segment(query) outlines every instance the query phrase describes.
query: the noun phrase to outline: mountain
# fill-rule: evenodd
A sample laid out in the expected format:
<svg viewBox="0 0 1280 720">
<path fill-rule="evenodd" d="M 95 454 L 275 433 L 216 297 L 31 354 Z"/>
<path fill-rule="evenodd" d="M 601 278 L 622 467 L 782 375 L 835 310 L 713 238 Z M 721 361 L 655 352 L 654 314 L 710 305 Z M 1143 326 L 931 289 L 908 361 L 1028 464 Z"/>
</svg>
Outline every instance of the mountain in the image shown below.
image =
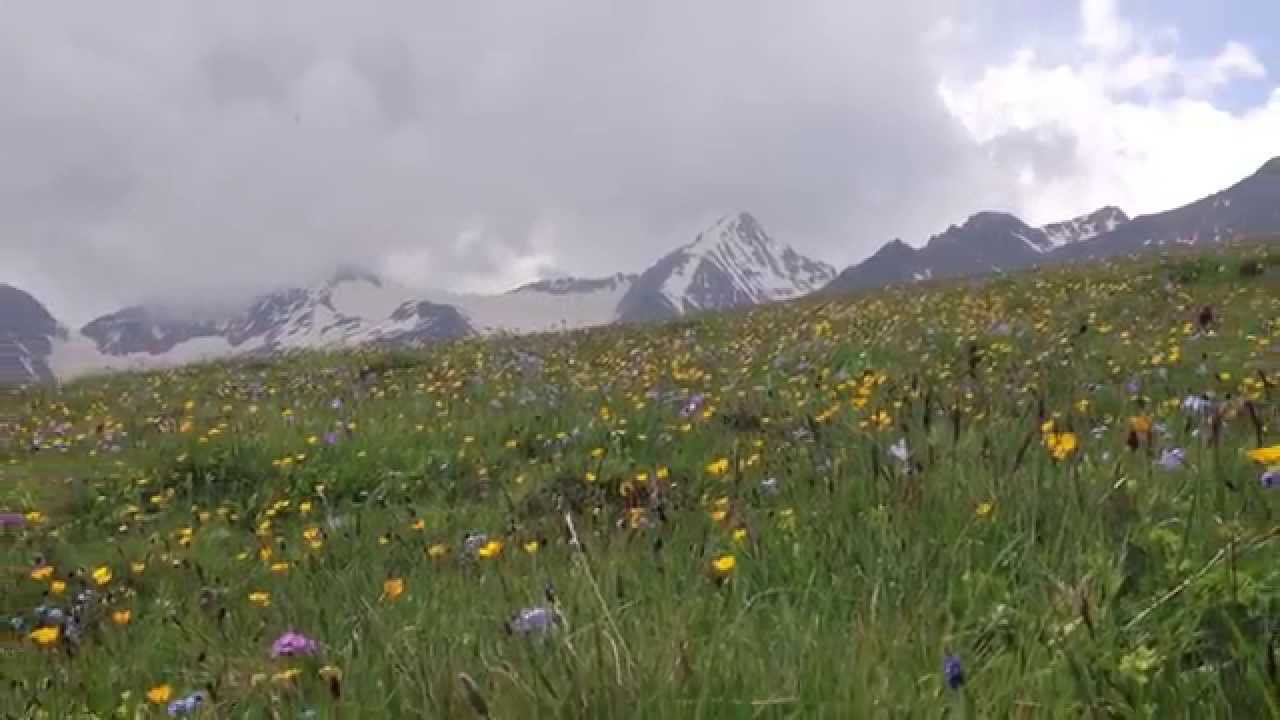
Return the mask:
<svg viewBox="0 0 1280 720">
<path fill-rule="evenodd" d="M 453 339 L 475 334 L 465 317 L 453 306 L 414 299 L 408 290 L 386 285 L 374 274 L 344 268 L 322 285 L 310 288 L 286 288 L 257 297 L 242 310 L 217 319 L 188 319 L 171 310 L 133 307 L 99 318 L 83 327 L 82 334 L 94 342 L 98 351 L 107 356 L 163 356 L 197 341 L 207 341 L 208 350 L 221 355 L 270 353 L 294 349 L 338 347 L 373 342 L 423 342 Z"/>
<path fill-rule="evenodd" d="M 638 278 L 636 274 L 618 273 L 614 275 L 602 278 L 578 278 L 571 276 L 564 276 L 528 283 L 510 291 L 509 294 L 520 294 L 543 293 L 551 295 L 593 294 L 603 291 L 608 292 L 623 288 L 628 288 Z"/>
<path fill-rule="evenodd" d="M 948 230 L 931 238 L 923 248 L 915 249 L 898 239 L 890 242 L 865 261 L 842 272 L 828 287 L 833 291 L 848 291 L 935 278 L 964 276 L 1019 269 L 1045 262 L 1047 258 L 1064 249 L 1077 246 L 1120 228 L 1130 220 L 1121 209 L 1108 206 L 1087 215 L 1037 228 L 1028 225 L 1011 213 L 983 212 L 973 215 L 961 226 L 952 225 Z"/>
<path fill-rule="evenodd" d="M 688 244 L 664 256 L 637 278 L 618 305 L 617 318 L 628 323 L 668 319 L 694 311 L 724 309 L 796 298 L 820 288 L 834 277 L 834 267 L 812 260 L 773 240 L 750 214 L 744 212 L 722 218 Z"/>
<path fill-rule="evenodd" d="M 43 305 L 28 293 L 8 285 L 0 284 L 0 386 L 19 385 L 50 381 L 55 377 L 49 366 L 49 357 L 53 351 L 54 343 L 67 334 Z"/>
<path fill-rule="evenodd" d="M 1069 260 L 1096 258 L 1139 252 L 1146 248 L 1165 246 L 1171 244 L 1198 245 L 1236 237 L 1271 235 L 1280 232 L 1280 156 L 1264 164 L 1257 172 L 1226 189 L 1184 206 L 1164 212 L 1137 217 L 1131 222 L 1089 240 L 1078 243 L 1055 253 L 1056 259 Z"/>
</svg>

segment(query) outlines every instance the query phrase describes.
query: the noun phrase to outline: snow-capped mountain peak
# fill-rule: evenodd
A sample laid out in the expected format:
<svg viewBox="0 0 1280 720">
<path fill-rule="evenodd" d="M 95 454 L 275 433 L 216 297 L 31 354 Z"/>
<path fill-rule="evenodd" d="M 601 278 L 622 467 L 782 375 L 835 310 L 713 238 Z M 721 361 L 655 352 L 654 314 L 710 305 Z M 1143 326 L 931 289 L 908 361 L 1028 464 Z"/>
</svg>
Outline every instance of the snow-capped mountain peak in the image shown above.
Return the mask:
<svg viewBox="0 0 1280 720">
<path fill-rule="evenodd" d="M 1066 221 L 1047 225 L 1041 228 L 1044 234 L 1046 252 L 1071 244 L 1088 240 L 1114 230 L 1131 219 L 1120 208 L 1113 206 L 1106 206 L 1092 213 Z"/>
<path fill-rule="evenodd" d="M 836 274 L 832 266 L 809 259 L 771 238 L 755 218 L 744 212 L 723 217 L 688 244 L 663 257 L 636 280 L 618 307 L 618 318 L 625 321 L 645 321 L 673 317 L 689 312 L 751 305 L 799 297 L 825 285 Z"/>
</svg>

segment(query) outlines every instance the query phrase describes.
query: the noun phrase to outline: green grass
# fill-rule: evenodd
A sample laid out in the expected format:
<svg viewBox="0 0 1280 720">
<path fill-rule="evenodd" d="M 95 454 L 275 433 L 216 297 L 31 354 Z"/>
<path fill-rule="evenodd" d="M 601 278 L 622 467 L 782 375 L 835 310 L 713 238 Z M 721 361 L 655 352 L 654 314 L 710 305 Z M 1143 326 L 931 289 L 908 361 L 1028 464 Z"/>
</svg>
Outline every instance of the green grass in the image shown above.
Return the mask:
<svg viewBox="0 0 1280 720">
<path fill-rule="evenodd" d="M 222 364 L 96 379 L 0 399 L 0 415 L 17 421 L 0 439 L 0 511 L 42 512 L 42 523 L 0 533 L 0 617 L 23 617 L 26 629 L 0 628 L 0 714 L 47 718 L 165 716 L 145 693 L 167 683 L 175 699 L 203 689 L 211 698 L 197 717 L 494 718 L 1279 717 L 1280 491 L 1267 491 L 1246 451 L 1280 442 L 1280 283 L 1273 244 L 1035 272 L 973 284 L 901 289 L 706 316 L 675 324 L 450 344 L 415 352 L 303 355 L 268 364 Z M 112 570 L 76 641 L 41 647 L 29 638 L 40 603 L 68 607 L 101 566 Z M 508 636 L 503 624 L 521 608 L 546 603 L 549 585 L 565 622 L 545 637 Z M 271 642 L 291 627 L 322 643 L 315 657 L 270 659 Z M 468 557 L 462 544 L 469 531 L 502 541 L 499 557 Z M 1055 459 L 1046 444 L 1045 422 L 1078 438 L 1076 450 Z M 1185 396 L 1211 392 L 1218 409 L 1205 418 L 1183 410 Z M 951 690 L 941 668 L 949 653 L 962 659 L 967 683 Z M 1171 447 L 1185 450 L 1186 467 L 1166 470 L 1157 460 Z M 1128 444 L 1133 417 L 1149 418 L 1154 428 Z M 1213 331 L 1201 333 L 1196 318 L 1204 305 L 1214 308 Z M 382 590 L 387 579 L 403 579 L 407 591 L 393 601 Z M 38 556 L 55 568 L 49 579 L 30 578 Z M 726 580 L 711 563 L 730 554 L 737 564 Z M 912 458 L 901 464 L 888 449 L 905 438 Z M 706 402 L 687 418 L 681 410 L 697 394 Z M 249 602 L 252 592 L 269 593 L 268 608 Z M 320 676 L 322 666 L 341 671 L 340 683 Z"/>
</svg>

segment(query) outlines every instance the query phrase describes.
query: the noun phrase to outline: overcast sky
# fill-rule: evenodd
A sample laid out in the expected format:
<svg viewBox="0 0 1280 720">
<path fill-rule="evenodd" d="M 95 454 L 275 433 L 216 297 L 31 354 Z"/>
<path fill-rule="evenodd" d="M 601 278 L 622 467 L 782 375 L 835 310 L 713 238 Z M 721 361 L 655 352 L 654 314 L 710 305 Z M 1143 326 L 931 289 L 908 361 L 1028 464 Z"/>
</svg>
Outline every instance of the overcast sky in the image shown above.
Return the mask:
<svg viewBox="0 0 1280 720">
<path fill-rule="evenodd" d="M 894 236 L 916 245 L 979 209 L 1004 209 L 1043 224 L 1114 203 L 1133 213 L 1162 210 L 1226 186 L 1280 153 L 1280 7 L 1274 0 L 1053 0 L 902 0 L 868 3 L 845 0 L 540 0 L 533 2 L 262 0 L 77 2 L 0 0 L 0 279 L 33 292 L 69 325 L 130 303 L 175 297 L 202 303 L 325 274 L 341 262 L 360 262 L 412 286 L 495 292 L 553 271 L 585 275 L 642 269 L 722 213 L 749 209 L 777 239 L 840 267 L 860 259 Z"/>
</svg>

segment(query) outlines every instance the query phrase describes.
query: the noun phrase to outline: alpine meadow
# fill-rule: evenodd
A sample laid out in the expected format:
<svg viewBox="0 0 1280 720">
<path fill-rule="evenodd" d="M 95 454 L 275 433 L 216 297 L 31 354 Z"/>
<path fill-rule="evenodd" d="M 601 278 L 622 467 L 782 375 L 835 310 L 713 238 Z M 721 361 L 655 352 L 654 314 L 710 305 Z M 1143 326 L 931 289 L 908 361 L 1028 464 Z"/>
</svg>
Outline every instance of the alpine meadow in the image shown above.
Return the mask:
<svg viewBox="0 0 1280 720">
<path fill-rule="evenodd" d="M 840 295 L 835 293 L 676 320 L 512 337 L 465 338 L 421 347 L 307 351 L 39 385 L 0 395 L 0 715 L 9 718 L 862 718 L 1280 718 L 1280 244 L 1252 240 Z"/>
</svg>

